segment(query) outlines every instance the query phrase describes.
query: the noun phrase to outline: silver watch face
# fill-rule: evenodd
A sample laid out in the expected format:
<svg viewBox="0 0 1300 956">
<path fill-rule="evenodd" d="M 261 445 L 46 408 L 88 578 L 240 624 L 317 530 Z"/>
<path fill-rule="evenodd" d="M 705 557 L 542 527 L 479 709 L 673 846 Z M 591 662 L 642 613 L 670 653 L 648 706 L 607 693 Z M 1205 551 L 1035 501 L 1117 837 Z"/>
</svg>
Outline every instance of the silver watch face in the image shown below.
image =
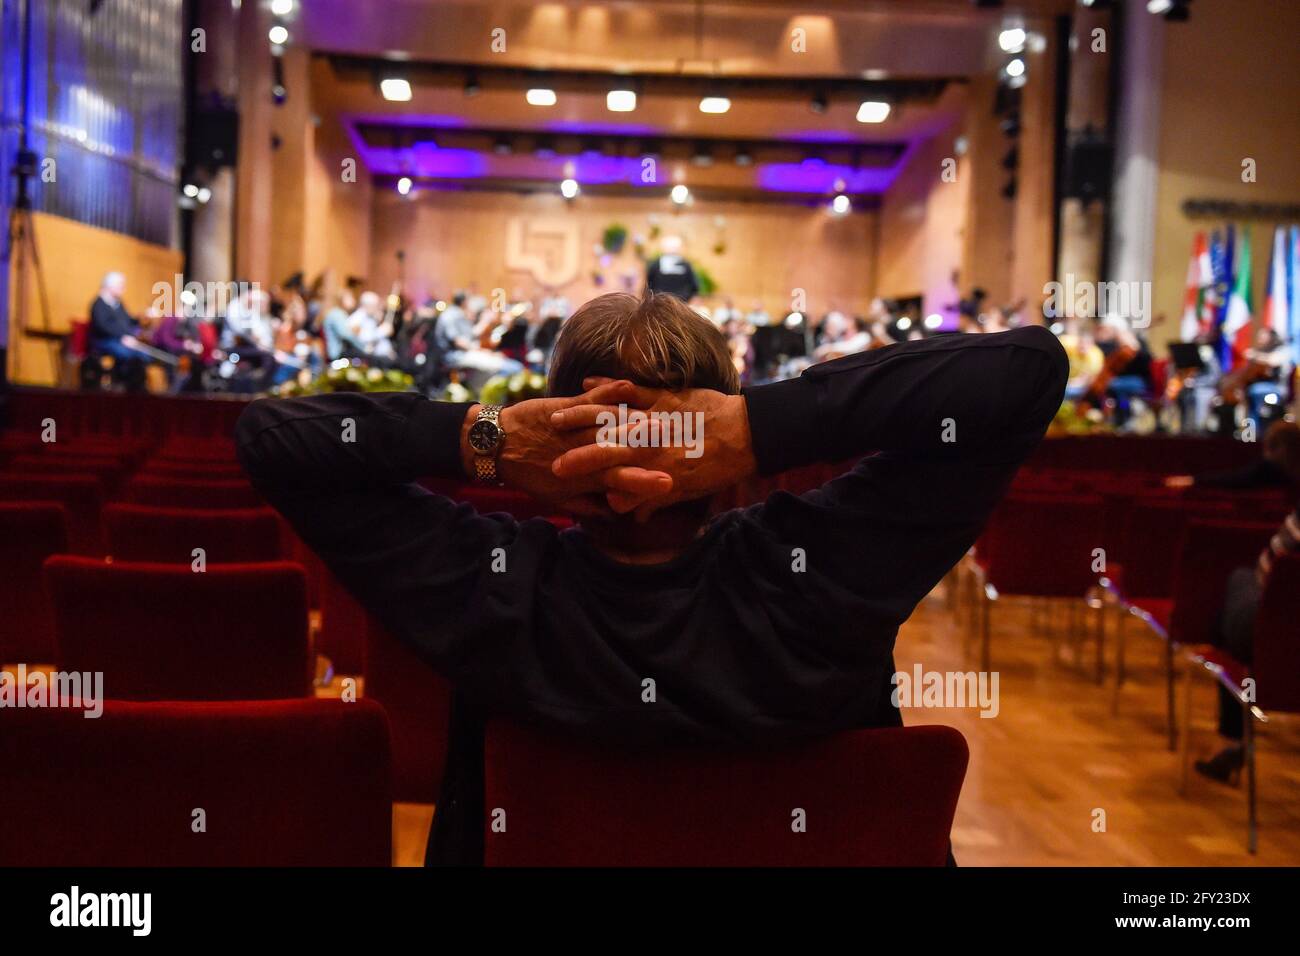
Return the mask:
<svg viewBox="0 0 1300 956">
<path fill-rule="evenodd" d="M 479 419 L 470 427 L 468 439 L 472 449 L 479 454 L 490 454 L 496 451 L 501 441 L 502 430 L 497 423 L 487 419 Z"/>
</svg>

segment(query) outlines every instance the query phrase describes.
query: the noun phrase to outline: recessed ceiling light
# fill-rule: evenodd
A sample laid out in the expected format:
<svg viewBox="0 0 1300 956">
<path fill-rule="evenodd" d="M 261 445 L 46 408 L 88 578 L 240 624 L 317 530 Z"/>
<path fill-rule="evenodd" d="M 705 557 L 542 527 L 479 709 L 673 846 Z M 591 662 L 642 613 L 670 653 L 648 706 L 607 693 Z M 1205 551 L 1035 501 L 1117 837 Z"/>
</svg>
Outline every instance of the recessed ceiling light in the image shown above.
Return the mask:
<svg viewBox="0 0 1300 956">
<path fill-rule="evenodd" d="M 730 98 L 719 96 L 706 96 L 701 99 L 699 103 L 699 110 L 704 113 L 711 114 L 720 114 L 725 113 L 730 109 L 731 103 Z"/>
<path fill-rule="evenodd" d="M 831 209 L 834 214 L 839 215 L 843 215 L 849 212 L 851 205 L 849 198 L 843 194 L 839 194 L 834 197 L 831 204 Z"/>
<path fill-rule="evenodd" d="M 534 88 L 528 90 L 526 94 L 526 100 L 530 105 L 546 107 L 553 106 L 558 101 L 554 90 L 547 88 Z"/>
<path fill-rule="evenodd" d="M 624 89 L 618 89 L 607 92 L 607 109 L 614 112 L 630 112 L 636 109 L 637 97 L 635 91 Z"/>
<path fill-rule="evenodd" d="M 860 106 L 856 116 L 858 122 L 865 123 L 880 123 L 885 121 L 890 114 L 891 108 L 890 104 L 882 101 L 863 101 Z"/>
<path fill-rule="evenodd" d="M 572 199 L 576 197 L 580 191 L 578 182 L 570 177 L 561 181 L 560 189 L 562 196 L 567 199 Z"/>
<path fill-rule="evenodd" d="M 1017 27 L 1001 31 L 998 38 L 999 46 L 1004 52 L 1013 53 L 1023 49 L 1027 38 L 1026 31 L 1021 28 Z"/>
<path fill-rule="evenodd" d="M 412 100 L 412 90 L 409 82 L 406 78 L 392 77 L 381 79 L 380 88 L 381 93 L 386 100 L 394 102 L 405 102 Z"/>
<path fill-rule="evenodd" d="M 408 177 L 402 176 L 397 183 L 397 191 L 404 196 L 409 194 L 413 185 L 412 180 Z"/>
<path fill-rule="evenodd" d="M 282 45 L 287 42 L 289 35 L 287 29 L 281 25 L 276 25 L 271 27 L 268 33 L 268 37 L 271 43 L 278 45 Z"/>
<path fill-rule="evenodd" d="M 689 198 L 689 189 L 683 184 L 678 184 L 672 187 L 670 195 L 672 202 L 679 205 L 686 203 Z"/>
</svg>

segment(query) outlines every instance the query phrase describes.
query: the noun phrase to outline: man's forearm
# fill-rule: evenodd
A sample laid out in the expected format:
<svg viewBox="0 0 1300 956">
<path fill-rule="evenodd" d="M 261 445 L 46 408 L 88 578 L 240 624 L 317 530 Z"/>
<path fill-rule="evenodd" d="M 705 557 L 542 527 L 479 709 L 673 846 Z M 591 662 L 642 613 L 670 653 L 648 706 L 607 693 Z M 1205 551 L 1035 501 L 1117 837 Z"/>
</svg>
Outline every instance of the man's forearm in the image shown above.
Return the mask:
<svg viewBox="0 0 1300 956">
<path fill-rule="evenodd" d="M 854 355 L 806 370 L 800 378 L 745 390 L 745 401 L 759 473 L 770 474 L 805 464 L 846 459 L 873 451 L 901 452 L 940 459 L 1008 460 L 1024 454 L 1038 441 L 1060 405 L 1068 370 L 1065 353 L 1051 332 L 1038 326 L 982 336 L 944 336 Z"/>
</svg>

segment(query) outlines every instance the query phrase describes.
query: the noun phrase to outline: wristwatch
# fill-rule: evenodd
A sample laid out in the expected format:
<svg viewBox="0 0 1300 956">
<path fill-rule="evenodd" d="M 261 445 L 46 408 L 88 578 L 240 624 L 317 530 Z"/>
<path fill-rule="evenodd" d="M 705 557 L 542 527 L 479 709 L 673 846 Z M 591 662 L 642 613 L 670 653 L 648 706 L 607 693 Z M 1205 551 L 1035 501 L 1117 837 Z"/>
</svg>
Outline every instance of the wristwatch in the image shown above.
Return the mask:
<svg viewBox="0 0 1300 956">
<path fill-rule="evenodd" d="M 499 418 L 503 406 L 482 404 L 476 419 L 469 429 L 468 440 L 474 454 L 474 481 L 486 484 L 500 484 L 501 480 L 498 474 L 497 457 L 506 437 L 506 432 L 500 427 Z"/>
</svg>

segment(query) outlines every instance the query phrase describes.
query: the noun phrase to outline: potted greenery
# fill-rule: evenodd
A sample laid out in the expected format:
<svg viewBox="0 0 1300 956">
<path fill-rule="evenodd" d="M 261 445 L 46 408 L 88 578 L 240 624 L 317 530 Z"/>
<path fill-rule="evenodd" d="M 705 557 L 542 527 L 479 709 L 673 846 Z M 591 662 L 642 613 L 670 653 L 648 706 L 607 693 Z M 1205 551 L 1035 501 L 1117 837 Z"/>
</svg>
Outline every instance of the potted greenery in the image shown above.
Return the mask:
<svg viewBox="0 0 1300 956">
<path fill-rule="evenodd" d="M 622 251 L 628 236 L 628 229 L 620 223 L 613 223 L 605 228 L 602 238 L 603 249 L 612 254 L 617 254 Z"/>
</svg>

